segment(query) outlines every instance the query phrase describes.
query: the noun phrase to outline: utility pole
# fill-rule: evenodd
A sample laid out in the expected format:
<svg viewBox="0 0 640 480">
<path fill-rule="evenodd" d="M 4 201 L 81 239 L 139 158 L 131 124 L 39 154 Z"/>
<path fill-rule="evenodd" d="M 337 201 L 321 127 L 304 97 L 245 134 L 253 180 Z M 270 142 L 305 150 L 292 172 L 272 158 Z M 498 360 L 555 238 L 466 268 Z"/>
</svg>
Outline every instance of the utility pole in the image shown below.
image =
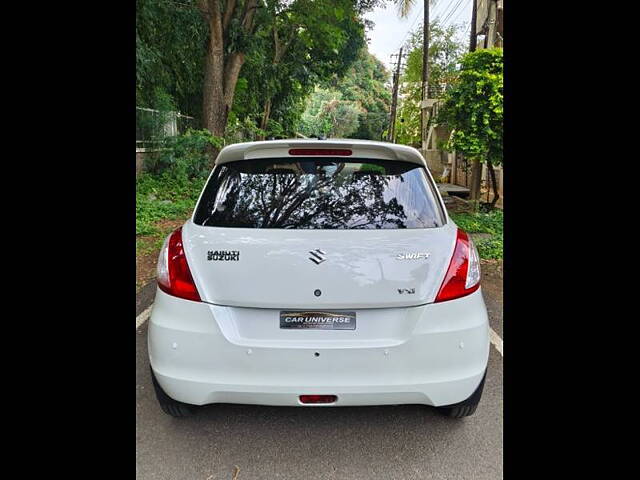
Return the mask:
<svg viewBox="0 0 640 480">
<path fill-rule="evenodd" d="M 399 86 L 399 81 L 400 71 L 402 60 L 402 54 L 403 48 L 401 47 L 399 52 L 395 71 L 393 77 L 393 89 L 391 111 L 390 120 L 390 124 L 388 132 L 387 140 L 395 143 L 395 129 L 397 106 L 397 101 Z"/>
<path fill-rule="evenodd" d="M 472 13 L 470 31 L 470 40 L 469 51 L 472 52 L 476 51 L 477 39 L 476 23 L 477 21 L 477 0 L 472 0 Z"/>
<path fill-rule="evenodd" d="M 480 198 L 482 167 L 479 159 L 474 159 L 472 162 L 472 170 L 470 190 L 470 199 L 478 201 Z M 473 3 L 472 8 L 471 29 L 469 51 L 474 52 L 477 46 L 477 32 L 476 28 L 477 18 L 477 0 L 472 0 Z"/>
<path fill-rule="evenodd" d="M 427 130 L 428 120 L 428 111 L 425 103 L 428 98 L 428 89 L 429 73 L 428 64 L 429 42 L 429 4 L 430 0 L 424 0 L 423 41 L 423 56 L 422 79 L 421 128 L 421 139 L 422 147 L 426 149 L 426 141 L 428 134 Z"/>
</svg>

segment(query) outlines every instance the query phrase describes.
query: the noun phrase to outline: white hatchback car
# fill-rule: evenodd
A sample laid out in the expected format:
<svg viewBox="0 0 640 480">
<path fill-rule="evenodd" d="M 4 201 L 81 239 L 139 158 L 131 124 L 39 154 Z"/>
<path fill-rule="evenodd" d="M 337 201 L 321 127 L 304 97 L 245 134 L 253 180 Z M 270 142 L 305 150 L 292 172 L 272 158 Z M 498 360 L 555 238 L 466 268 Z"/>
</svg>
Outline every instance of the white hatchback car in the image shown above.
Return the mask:
<svg viewBox="0 0 640 480">
<path fill-rule="evenodd" d="M 480 288 L 479 256 L 469 236 L 451 221 L 423 158 L 415 148 L 388 143 L 352 140 L 301 140 L 297 139 L 234 144 L 222 149 L 190 220 L 167 237 L 159 257 L 156 296 L 148 331 L 148 346 L 153 382 L 159 402 L 164 412 L 177 417 L 191 414 L 198 405 L 226 403 L 292 406 L 345 406 L 421 404 L 439 407 L 452 418 L 472 415 L 481 397 L 489 354 L 488 316 Z"/>
</svg>

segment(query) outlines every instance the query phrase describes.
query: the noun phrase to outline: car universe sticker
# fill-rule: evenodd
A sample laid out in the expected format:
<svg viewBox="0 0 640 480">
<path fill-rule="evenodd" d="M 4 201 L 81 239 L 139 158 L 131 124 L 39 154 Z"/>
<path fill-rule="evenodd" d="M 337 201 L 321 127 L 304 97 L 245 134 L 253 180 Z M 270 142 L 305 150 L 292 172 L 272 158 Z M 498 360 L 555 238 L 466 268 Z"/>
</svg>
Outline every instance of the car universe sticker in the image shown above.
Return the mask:
<svg viewBox="0 0 640 480">
<path fill-rule="evenodd" d="M 356 327 L 356 312 L 352 311 L 335 311 L 331 312 L 313 311 L 280 311 L 280 328 L 287 329 L 321 329 L 344 330 L 354 330 Z"/>
</svg>

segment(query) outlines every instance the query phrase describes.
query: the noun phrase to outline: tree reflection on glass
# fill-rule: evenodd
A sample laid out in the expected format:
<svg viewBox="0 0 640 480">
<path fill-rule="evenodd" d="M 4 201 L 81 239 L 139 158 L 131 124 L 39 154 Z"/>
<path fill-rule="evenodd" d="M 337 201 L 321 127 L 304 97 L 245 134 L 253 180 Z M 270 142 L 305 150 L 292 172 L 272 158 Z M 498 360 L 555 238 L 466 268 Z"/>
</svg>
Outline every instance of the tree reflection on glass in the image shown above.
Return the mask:
<svg viewBox="0 0 640 480">
<path fill-rule="evenodd" d="M 412 194 L 396 195 L 417 182 L 406 182 L 406 176 L 422 174 L 419 166 L 406 164 L 391 166 L 379 161 L 370 163 L 342 162 L 315 159 L 293 162 L 289 159 L 271 159 L 255 161 L 241 161 L 219 167 L 211 182 L 206 188 L 196 214 L 196 223 L 208 226 L 262 228 L 331 229 L 365 229 L 418 228 L 428 226 L 438 226 L 439 222 L 428 219 L 424 221 L 408 220 L 405 207 L 415 210 L 414 205 L 407 205 L 407 197 L 412 203 L 429 201 L 424 196 Z M 421 205 L 421 211 L 432 211 L 431 215 L 436 219 L 434 208 L 426 209 Z"/>
</svg>

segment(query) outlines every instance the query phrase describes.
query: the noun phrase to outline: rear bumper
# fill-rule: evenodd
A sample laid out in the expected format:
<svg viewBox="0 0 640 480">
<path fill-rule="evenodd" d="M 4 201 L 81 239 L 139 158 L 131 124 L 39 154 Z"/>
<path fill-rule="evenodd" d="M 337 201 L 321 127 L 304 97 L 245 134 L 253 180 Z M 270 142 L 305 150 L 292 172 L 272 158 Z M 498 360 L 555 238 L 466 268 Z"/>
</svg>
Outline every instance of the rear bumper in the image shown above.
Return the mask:
<svg viewBox="0 0 640 480">
<path fill-rule="evenodd" d="M 278 310 L 223 307 L 177 299 L 158 290 L 148 330 L 150 364 L 160 385 L 170 397 L 189 404 L 232 403 L 293 406 L 300 406 L 299 394 L 332 394 L 339 398 L 332 406 L 404 404 L 449 405 L 469 398 L 479 384 L 487 366 L 489 347 L 487 314 L 480 290 L 462 299 L 417 307 L 363 310 L 358 311 L 358 325 L 356 331 L 281 331 L 278 327 Z"/>
</svg>

